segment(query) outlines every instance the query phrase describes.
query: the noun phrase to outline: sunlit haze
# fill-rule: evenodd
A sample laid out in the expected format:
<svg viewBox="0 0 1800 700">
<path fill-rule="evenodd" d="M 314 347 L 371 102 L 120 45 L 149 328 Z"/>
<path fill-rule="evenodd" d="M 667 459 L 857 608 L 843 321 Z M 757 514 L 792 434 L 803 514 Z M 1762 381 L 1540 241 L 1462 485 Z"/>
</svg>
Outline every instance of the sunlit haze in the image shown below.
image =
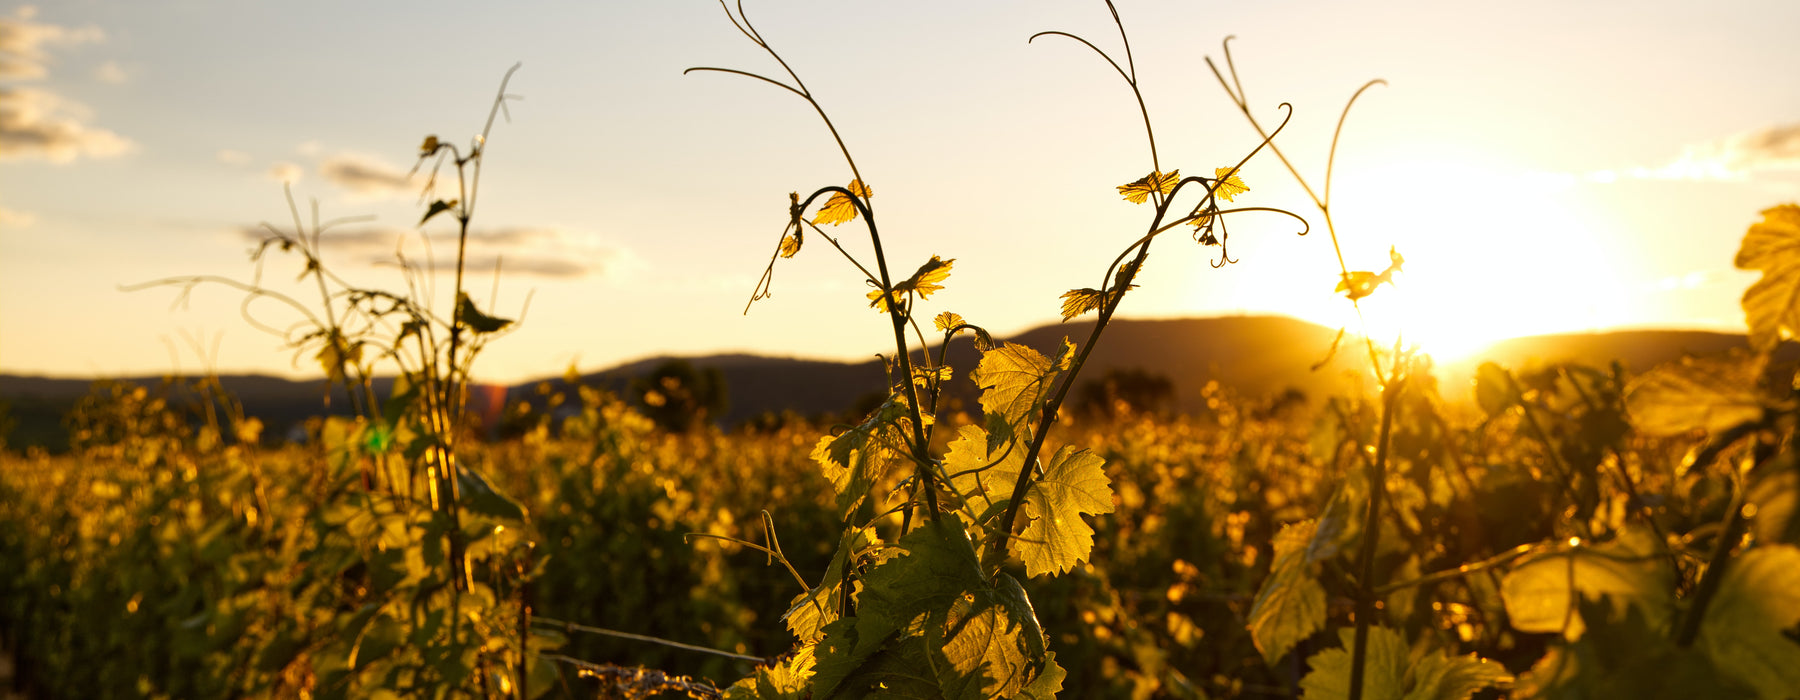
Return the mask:
<svg viewBox="0 0 1800 700">
<path fill-rule="evenodd" d="M 303 218 L 369 217 L 325 233 L 325 262 L 351 282 L 401 291 L 393 253 L 444 263 L 454 250 L 453 228 L 441 219 L 418 229 L 420 176 L 404 177 L 427 133 L 463 144 L 480 128 L 503 73 L 517 61 L 509 119 L 494 126 L 476 214 L 469 289 L 486 309 L 524 322 L 483 356 L 479 379 L 512 382 L 650 357 L 735 352 L 861 360 L 883 351 L 887 322 L 869 309 L 860 275 L 820 241 L 776 266 L 772 297 L 743 308 L 787 220 L 788 193 L 847 183 L 851 173 L 818 116 L 792 94 L 746 77 L 682 70 L 708 65 L 780 75 L 781 68 L 742 37 L 712 0 L 534 4 L 68 0 L 40 5 L 0 4 L 0 372 L 85 377 L 214 370 L 316 376 L 319 367 L 242 317 L 283 328 L 298 319 L 222 285 L 123 292 L 119 287 L 175 275 L 215 275 L 249 281 L 259 223 L 293 229 L 282 183 L 289 183 Z M 1380 271 L 1396 249 L 1405 268 L 1363 304 L 1363 321 L 1334 289 L 1340 268 L 1322 217 L 1278 160 L 1261 154 L 1244 168 L 1238 205 L 1287 208 L 1313 223 L 1304 238 L 1292 218 L 1251 212 L 1230 219 L 1230 266 L 1178 230 L 1159 243 L 1120 313 L 1130 319 L 1273 313 L 1405 339 L 1448 359 L 1508 336 L 1628 327 L 1743 329 L 1738 298 L 1754 276 L 1731 267 L 1739 237 L 1763 208 L 1800 198 L 1799 3 L 1531 2 L 1476 6 L 1443 2 L 1335 3 L 1119 0 L 1164 168 L 1205 175 L 1246 155 L 1259 140 L 1205 66 L 1227 34 L 1253 110 L 1272 126 L 1291 102 L 1295 116 L 1276 141 L 1317 189 L 1344 100 L 1370 78 L 1388 81 L 1362 95 L 1341 135 L 1330 201 L 1348 269 Z M 1101 0 L 892 3 L 744 0 L 749 16 L 824 104 L 872 188 L 891 267 L 904 275 L 934 254 L 957 260 L 944 290 L 919 306 L 925 317 L 950 309 L 1002 336 L 1056 321 L 1063 291 L 1101 284 L 1108 262 L 1144 230 L 1151 208 L 1122 201 L 1115 188 L 1153 169 L 1140 114 L 1120 76 L 1085 46 L 1035 31 L 1067 30 L 1123 55 Z M 315 304 L 295 257 L 270 253 L 262 281 Z M 854 254 L 869 255 L 854 223 L 834 230 Z M 445 300 L 450 279 L 430 277 Z"/>
</svg>

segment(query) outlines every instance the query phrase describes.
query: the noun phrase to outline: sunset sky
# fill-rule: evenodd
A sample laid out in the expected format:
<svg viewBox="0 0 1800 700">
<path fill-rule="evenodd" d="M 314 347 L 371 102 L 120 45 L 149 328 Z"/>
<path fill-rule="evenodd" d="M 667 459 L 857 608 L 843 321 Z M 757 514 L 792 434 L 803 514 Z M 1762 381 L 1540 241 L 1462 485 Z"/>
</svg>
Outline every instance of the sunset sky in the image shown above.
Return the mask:
<svg viewBox="0 0 1800 700">
<path fill-rule="evenodd" d="M 504 71 L 522 62 L 508 91 L 522 96 L 492 133 L 476 218 L 470 289 L 484 309 L 525 322 L 481 359 L 480 379 L 512 382 L 664 354 L 752 353 L 866 360 L 892 340 L 884 320 L 868 308 L 860 275 L 820 241 L 775 267 L 774 297 L 742 310 L 784 226 L 789 192 L 848 183 L 849 171 L 816 113 L 790 93 L 743 77 L 682 70 L 708 65 L 782 75 L 710 0 L 478 3 L 61 0 L 37 6 L 0 3 L 0 372 L 86 377 L 219 369 L 315 377 L 319 369 L 240 317 L 241 292 L 209 285 L 178 307 L 175 288 L 122 292 L 120 286 L 185 274 L 250 279 L 258 223 L 293 229 L 281 183 L 325 218 L 375 216 L 325 234 L 326 263 L 354 282 L 399 291 L 395 242 L 421 260 L 419 178 L 403 178 L 427 133 L 463 144 L 480 128 Z M 1664 2 L 1358 3 L 1119 0 L 1164 166 L 1200 175 L 1234 163 L 1258 141 L 1205 66 L 1227 34 L 1253 109 L 1271 126 L 1289 101 L 1296 116 L 1277 141 L 1318 187 L 1334 124 L 1347 98 L 1369 78 L 1387 79 L 1360 99 L 1343 133 L 1331 198 L 1351 269 L 1382 269 L 1391 245 L 1407 257 L 1405 271 L 1369 305 L 1371 321 L 1448 354 L 1503 336 L 1622 327 L 1744 328 L 1738 298 L 1755 275 L 1731 268 L 1738 241 L 1763 208 L 1800 198 L 1800 4 L 1787 0 L 1717 4 Z M 1124 60 L 1117 33 L 1101 0 L 745 1 L 745 10 L 830 112 L 871 187 L 893 273 L 903 277 L 934 254 L 957 260 L 945 289 L 918 307 L 925 317 L 950 309 L 1002 336 L 1058 319 L 1060 293 L 1099 284 L 1109 261 L 1142 232 L 1151 208 L 1124 202 L 1114 188 L 1152 170 L 1141 118 L 1124 81 L 1085 46 L 1035 31 L 1076 32 Z M 1239 205 L 1285 207 L 1316 223 L 1305 238 L 1287 217 L 1248 213 L 1230 221 L 1232 266 L 1211 268 L 1218 254 L 1175 231 L 1157 247 L 1121 313 L 1131 319 L 1278 313 L 1339 327 L 1349 320 L 1323 221 L 1277 160 L 1261 156 L 1245 167 Z M 293 256 L 269 258 L 263 280 L 313 303 Z M 453 253 L 446 219 L 425 226 L 440 263 Z M 859 226 L 834 229 L 854 254 L 871 258 Z M 293 320 L 269 304 L 251 310 L 277 327 Z"/>
</svg>

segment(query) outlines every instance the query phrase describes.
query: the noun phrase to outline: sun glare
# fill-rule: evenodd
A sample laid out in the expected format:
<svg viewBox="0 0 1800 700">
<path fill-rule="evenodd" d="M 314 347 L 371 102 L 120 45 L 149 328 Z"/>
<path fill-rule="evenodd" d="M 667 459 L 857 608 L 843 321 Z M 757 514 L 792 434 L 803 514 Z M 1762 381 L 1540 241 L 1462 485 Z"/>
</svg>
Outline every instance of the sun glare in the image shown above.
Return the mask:
<svg viewBox="0 0 1800 700">
<path fill-rule="evenodd" d="M 1432 355 L 1441 364 L 1457 364 L 1475 359 L 1481 350 L 1497 341 L 1518 336 L 1606 329 L 1633 317 L 1629 269 L 1638 262 L 1634 253 L 1608 242 L 1617 240 L 1609 216 L 1573 206 L 1553 182 L 1527 176 L 1509 176 L 1465 166 L 1411 163 L 1394 167 L 1392 174 L 1370 174 L 1379 180 L 1408 182 L 1404 199 L 1379 208 L 1367 205 L 1340 208 L 1339 223 L 1348 267 L 1379 272 L 1387 263 L 1390 244 L 1406 259 L 1403 269 L 1361 304 L 1361 319 L 1340 296 L 1335 320 L 1353 331 L 1362 326 L 1378 344 L 1391 345 L 1397 338 Z"/>
</svg>

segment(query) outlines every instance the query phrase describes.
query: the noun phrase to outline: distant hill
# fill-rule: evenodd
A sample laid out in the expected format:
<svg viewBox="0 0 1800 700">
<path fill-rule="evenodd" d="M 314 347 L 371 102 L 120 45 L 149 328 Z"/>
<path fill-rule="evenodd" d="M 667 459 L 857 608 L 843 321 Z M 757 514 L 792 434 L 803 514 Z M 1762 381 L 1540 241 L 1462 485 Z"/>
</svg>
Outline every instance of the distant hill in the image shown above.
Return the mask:
<svg viewBox="0 0 1800 700">
<path fill-rule="evenodd" d="M 1324 368 L 1312 369 L 1327 354 L 1337 330 L 1284 317 L 1244 316 L 1197 319 L 1113 321 L 1082 375 L 1091 381 L 1112 369 L 1136 368 L 1167 377 L 1174 386 L 1176 409 L 1191 412 L 1203 408 L 1202 386 L 1213 380 L 1253 399 L 1295 388 L 1314 398 L 1372 385 L 1364 354 L 1348 342 Z M 679 358 L 655 356 L 583 376 L 583 382 L 618 389 L 667 360 L 684 359 L 697 367 L 716 367 L 726 379 L 730 405 L 721 422 L 732 427 L 765 412 L 793 411 L 805 415 L 839 413 L 882 389 L 884 373 L 878 360 L 852 363 L 735 354 Z M 1697 331 L 1638 330 L 1526 337 L 1499 342 L 1479 355 L 1509 366 L 1567 361 L 1603 364 L 1617 358 L 1631 371 L 1641 371 L 1684 354 L 1707 354 L 1747 345 L 1743 335 Z M 256 375 L 221 376 L 222 383 L 268 426 L 268 435 L 279 436 L 304 419 L 324 412 L 323 380 L 295 381 Z M 0 375 L 0 395 L 17 425 L 11 445 L 31 444 L 19 437 L 57 430 L 61 415 L 89 390 L 90 380 Z M 1053 355 L 1064 337 L 1081 344 L 1094 327 L 1091 320 L 1038 327 L 1007 339 Z M 976 392 L 967 375 L 979 359 L 967 334 L 952 343 L 948 358 L 957 371 L 950 394 L 971 406 Z M 1469 360 L 1444 367 L 1447 381 L 1464 380 L 1478 360 Z M 505 389 L 509 400 L 535 396 L 536 380 Z M 160 378 L 129 378 L 132 382 L 154 386 Z M 341 392 L 331 405 L 340 410 L 348 405 Z M 1788 344 L 1785 354 L 1800 357 L 1800 349 Z M 544 380 L 560 386 L 561 378 Z M 386 379 L 377 388 L 385 393 Z"/>
</svg>

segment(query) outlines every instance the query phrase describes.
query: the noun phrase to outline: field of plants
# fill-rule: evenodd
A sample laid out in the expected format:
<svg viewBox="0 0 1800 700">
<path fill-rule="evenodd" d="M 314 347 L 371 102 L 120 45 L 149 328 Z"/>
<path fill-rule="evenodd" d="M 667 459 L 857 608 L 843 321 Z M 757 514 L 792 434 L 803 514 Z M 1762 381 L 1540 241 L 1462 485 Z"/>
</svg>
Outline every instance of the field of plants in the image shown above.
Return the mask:
<svg viewBox="0 0 1800 700">
<path fill-rule="evenodd" d="M 1095 314 L 1091 332 L 1049 348 L 1005 343 L 954 311 L 926 308 L 951 279 L 954 257 L 890 268 L 869 183 L 825 108 L 741 8 L 720 3 L 732 23 L 780 72 L 693 68 L 766 83 L 812 106 L 845 159 L 848 183 L 788 194 L 773 220 L 786 223 L 749 305 L 763 301 L 783 260 L 802 254 L 843 258 L 846 272 L 867 285 L 871 321 L 893 329 L 885 398 L 837 423 L 781 415 L 727 432 L 692 412 L 718 392 L 669 375 L 645 384 L 631 402 L 572 378 L 506 410 L 503 440 L 468 409 L 476 357 L 515 326 L 464 284 L 465 251 L 490 135 L 510 99 L 504 79 L 482 131 L 466 145 L 426 136 L 416 152 L 427 195 L 419 226 L 455 227 L 454 284 L 438 299 L 419 261 L 399 258 L 397 289 L 359 288 L 336 275 L 319 242 L 333 226 L 293 210 L 292 229 L 269 226 L 250 281 L 206 274 L 145 284 L 184 295 L 218 287 L 285 308 L 304 321 L 278 332 L 344 392 L 350 414 L 312 421 L 304 443 L 276 443 L 211 379 L 153 388 L 103 383 L 68 416 L 72 453 L 0 455 L 0 625 L 20 690 L 33 697 L 1106 698 L 1800 698 L 1800 375 L 1770 358 L 1800 330 L 1800 205 L 1773 206 L 1746 232 L 1736 264 L 1764 275 L 1744 296 L 1750 349 L 1627 374 L 1621 367 L 1483 365 L 1469 385 L 1439 386 L 1429 355 L 1348 329 L 1319 353 L 1365 357 L 1370 392 L 1303 403 L 1206 388 L 1204 413 L 1183 416 L 1147 411 L 1121 394 L 1106 411 L 1073 411 L 1088 358 L 1128 300 L 1154 244 L 1216 247 L 1215 266 L 1230 265 L 1228 221 L 1263 215 L 1339 241 L 1330 203 L 1331 162 L 1312 180 L 1281 150 L 1282 122 L 1266 128 L 1248 102 L 1227 45 L 1212 74 L 1259 136 L 1239 159 L 1183 174 L 1159 154 L 1123 22 L 1115 45 L 1056 30 L 1031 39 L 1096 54 L 1129 86 L 1149 140 L 1148 174 L 1116 187 L 1145 217 L 1119 238 L 1060 300 L 1064 320 Z M 1306 216 L 1253 197 L 1239 171 L 1254 157 L 1279 160 L 1310 198 Z M 1396 249 L 1382 271 L 1339 269 L 1337 290 L 1351 306 L 1391 285 L 1406 260 Z M 265 265 L 291 265 L 319 296 L 305 301 L 260 284 Z M 960 337 L 982 351 L 975 367 L 948 367 L 944 348 Z"/>
</svg>

